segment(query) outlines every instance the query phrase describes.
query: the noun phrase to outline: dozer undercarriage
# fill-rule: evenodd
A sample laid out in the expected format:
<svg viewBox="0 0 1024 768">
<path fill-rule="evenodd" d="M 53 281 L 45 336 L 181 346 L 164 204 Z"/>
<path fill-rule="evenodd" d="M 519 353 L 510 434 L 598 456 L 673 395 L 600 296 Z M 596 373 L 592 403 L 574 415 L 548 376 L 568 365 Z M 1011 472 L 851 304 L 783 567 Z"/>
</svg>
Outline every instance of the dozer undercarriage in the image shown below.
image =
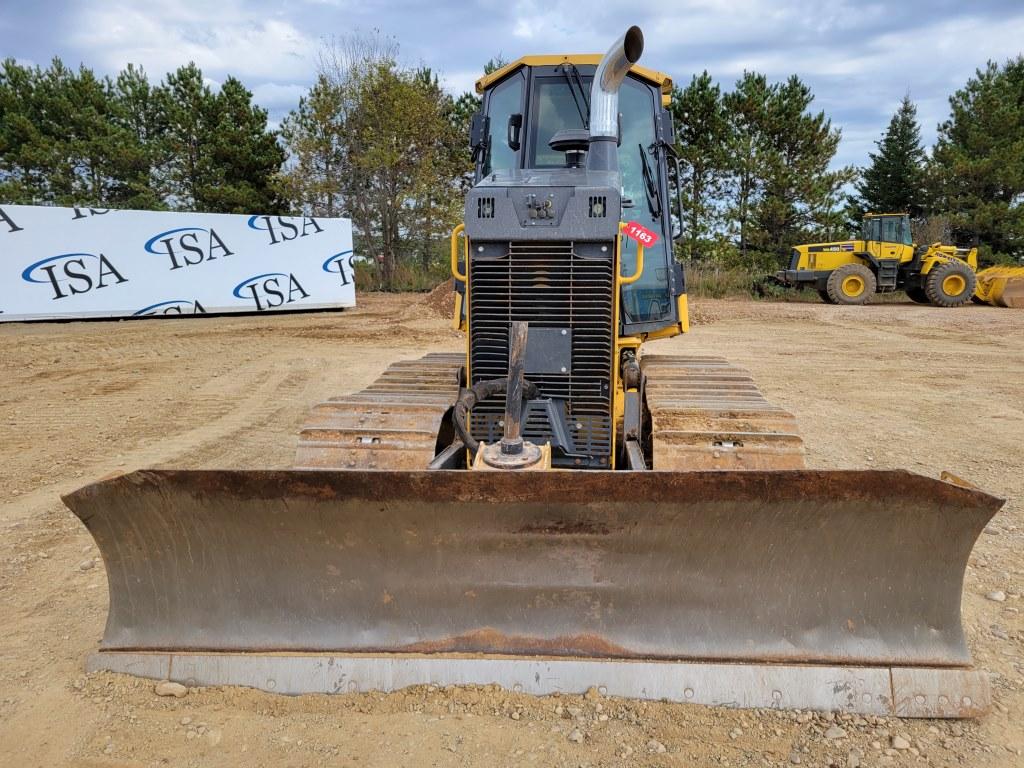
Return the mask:
<svg viewBox="0 0 1024 768">
<path fill-rule="evenodd" d="M 285 471 L 139 471 L 88 486 L 64 498 L 94 536 L 106 564 L 111 603 L 103 642 L 88 667 L 202 685 L 241 684 L 281 693 L 393 690 L 415 684 L 496 684 L 532 693 L 601 691 L 610 695 L 732 706 L 822 709 L 913 717 L 971 717 L 989 706 L 988 678 L 972 667 L 959 616 L 963 576 L 974 540 L 1002 502 L 976 489 L 900 471 L 808 471 L 793 415 L 765 400 L 747 373 L 719 358 L 642 353 L 642 343 L 687 331 L 684 276 L 672 257 L 668 162 L 671 127 L 662 99 L 672 89 L 668 78 L 634 66 L 643 44 L 634 27 L 603 57 L 526 58 L 483 79 L 484 111 L 473 127 L 478 182 L 466 200 L 465 237 L 453 236 L 452 269 L 459 292 L 455 320 L 468 334 L 467 354 L 435 354 L 394 364 L 369 388 L 317 405 L 301 432 L 294 469 Z M 619 235 L 623 229 L 640 234 L 632 246 Z M 617 108 L 620 86 L 629 110 Z M 625 209 L 638 221 L 620 222 Z"/>
</svg>

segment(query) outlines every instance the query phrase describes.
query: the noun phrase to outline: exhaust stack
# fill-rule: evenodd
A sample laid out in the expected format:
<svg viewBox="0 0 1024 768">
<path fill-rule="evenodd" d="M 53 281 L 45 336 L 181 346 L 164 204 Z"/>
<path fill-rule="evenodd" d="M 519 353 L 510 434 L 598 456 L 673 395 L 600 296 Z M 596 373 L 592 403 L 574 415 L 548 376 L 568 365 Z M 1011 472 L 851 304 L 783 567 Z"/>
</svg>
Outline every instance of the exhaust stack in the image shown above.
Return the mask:
<svg viewBox="0 0 1024 768">
<path fill-rule="evenodd" d="M 592 83 L 590 113 L 590 141 L 587 165 L 589 170 L 618 171 L 617 144 L 618 140 L 619 88 L 631 66 L 637 62 L 642 54 L 644 45 L 642 32 L 638 26 L 632 26 L 609 49 L 599 64 Z"/>
</svg>

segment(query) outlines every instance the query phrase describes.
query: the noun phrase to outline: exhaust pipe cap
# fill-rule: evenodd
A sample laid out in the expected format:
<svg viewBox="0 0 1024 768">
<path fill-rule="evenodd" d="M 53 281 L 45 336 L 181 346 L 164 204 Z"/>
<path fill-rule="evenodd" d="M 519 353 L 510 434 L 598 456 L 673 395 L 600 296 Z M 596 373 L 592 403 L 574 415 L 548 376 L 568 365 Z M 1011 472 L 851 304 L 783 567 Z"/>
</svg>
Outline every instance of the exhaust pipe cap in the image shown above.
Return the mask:
<svg viewBox="0 0 1024 768">
<path fill-rule="evenodd" d="M 638 26 L 632 25 L 624 35 L 623 50 L 625 57 L 630 64 L 636 63 L 640 58 L 644 49 L 644 40 L 642 30 Z"/>
</svg>

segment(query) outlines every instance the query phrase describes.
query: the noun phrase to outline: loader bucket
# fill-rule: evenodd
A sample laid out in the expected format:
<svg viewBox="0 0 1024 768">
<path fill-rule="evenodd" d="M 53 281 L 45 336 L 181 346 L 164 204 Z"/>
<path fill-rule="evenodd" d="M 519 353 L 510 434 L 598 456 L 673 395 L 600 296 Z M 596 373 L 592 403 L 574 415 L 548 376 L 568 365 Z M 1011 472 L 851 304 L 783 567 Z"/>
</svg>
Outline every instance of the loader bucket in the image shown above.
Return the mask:
<svg viewBox="0 0 1024 768">
<path fill-rule="evenodd" d="M 974 297 L 975 301 L 988 303 L 998 307 L 1019 308 L 1024 308 L 1024 267 L 991 267 L 977 273 L 976 279 L 977 283 Z"/>
<path fill-rule="evenodd" d="M 834 687 L 836 675 L 883 670 L 882 693 L 820 707 L 895 713 L 894 670 L 923 668 L 931 675 L 949 672 L 928 695 L 928 714 L 973 715 L 984 694 L 980 677 L 962 677 L 970 662 L 959 617 L 963 576 L 972 545 L 1002 502 L 986 493 L 900 471 L 595 472 L 189 471 L 146 470 L 89 485 L 64 498 L 95 538 L 106 565 L 111 604 L 100 652 L 91 666 L 160 677 L 181 677 L 190 681 L 241 683 L 289 692 L 338 688 L 319 677 L 304 687 L 294 654 L 314 654 L 320 671 L 337 663 L 350 687 L 384 687 L 443 679 L 472 683 L 450 665 L 472 653 L 508 660 L 642 660 L 633 677 L 654 664 L 651 685 L 635 695 L 650 695 L 675 662 L 692 663 L 685 669 L 737 668 L 737 663 L 765 665 L 757 683 L 770 706 L 817 706 L 773 681 L 784 670 L 837 669 L 822 679 Z M 424 670 L 424 654 L 448 665 L 413 675 L 386 660 L 403 659 Z M 583 686 L 579 664 L 559 685 Z M 682 686 L 663 697 L 691 700 L 694 688 Z M 264 673 L 267 658 L 279 658 L 285 669 Z M 379 666 L 354 682 L 367 657 Z M 973 693 L 942 688 L 951 680 Z M 494 666 L 478 674 L 504 679 Z M 526 690 L 543 688 L 539 672 Z"/>
</svg>

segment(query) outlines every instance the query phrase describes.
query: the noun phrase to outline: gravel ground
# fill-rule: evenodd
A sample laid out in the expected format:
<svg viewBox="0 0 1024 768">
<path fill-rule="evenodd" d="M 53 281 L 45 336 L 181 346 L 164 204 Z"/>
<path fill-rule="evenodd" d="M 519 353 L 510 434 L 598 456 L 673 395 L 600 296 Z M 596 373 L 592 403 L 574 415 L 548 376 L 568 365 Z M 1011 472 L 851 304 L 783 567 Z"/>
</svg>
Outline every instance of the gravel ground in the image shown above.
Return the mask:
<svg viewBox="0 0 1024 768">
<path fill-rule="evenodd" d="M 6 378 L 0 393 L 0 492 L 6 501 L 0 512 L 0 764 L 15 766 L 391 766 L 395 765 L 720 766 L 1007 766 L 1024 765 L 1024 649 L 1022 540 L 1024 536 L 1024 312 L 983 307 L 943 310 L 895 302 L 859 308 L 732 301 L 699 301 L 692 335 L 651 345 L 651 351 L 723 355 L 751 369 L 768 398 L 790 409 L 799 419 L 813 468 L 902 467 L 933 476 L 946 469 L 1010 500 L 975 546 L 964 585 L 965 624 L 974 661 L 991 675 L 996 706 L 978 722 L 910 721 L 766 711 L 738 711 L 587 696 L 531 697 L 486 687 L 289 698 L 242 689 L 157 690 L 152 682 L 82 671 L 85 656 L 97 646 L 106 612 L 105 569 L 86 531 L 59 501 L 58 495 L 107 474 L 145 466 L 246 468 L 289 466 L 297 430 L 310 403 L 365 386 L 391 362 L 435 351 L 464 349 L 464 342 L 439 315 L 439 297 L 369 295 L 353 311 L 288 316 L 0 326 L 0 360 Z"/>
</svg>

